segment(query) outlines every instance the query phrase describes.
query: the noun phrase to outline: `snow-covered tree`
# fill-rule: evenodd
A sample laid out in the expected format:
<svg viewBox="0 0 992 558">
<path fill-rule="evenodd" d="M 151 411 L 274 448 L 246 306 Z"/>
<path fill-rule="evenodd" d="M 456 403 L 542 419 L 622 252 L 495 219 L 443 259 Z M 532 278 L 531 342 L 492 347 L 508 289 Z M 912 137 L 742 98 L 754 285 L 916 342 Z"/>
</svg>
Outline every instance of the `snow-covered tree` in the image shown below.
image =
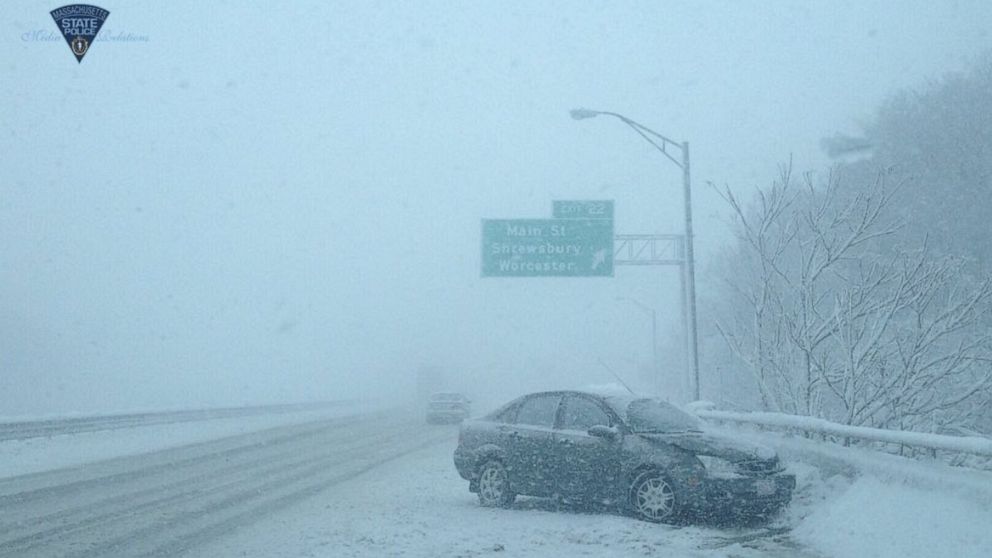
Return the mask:
<svg viewBox="0 0 992 558">
<path fill-rule="evenodd" d="M 914 225 L 914 235 L 929 235 L 932 246 L 937 250 L 970 258 L 967 266 L 985 272 L 992 271 L 992 237 L 988 233 L 988 216 L 992 208 L 992 58 L 992 51 L 966 72 L 948 75 L 914 88 L 898 92 L 884 102 L 865 126 L 862 137 L 835 136 L 823 141 L 827 152 L 841 160 L 851 152 L 862 159 L 858 162 L 845 165 L 845 175 L 868 179 L 879 167 L 889 169 L 892 177 L 904 183 L 903 195 L 894 201 L 891 211 Z"/>
<path fill-rule="evenodd" d="M 900 228 L 887 217 L 899 188 L 889 184 L 889 173 L 882 172 L 860 187 L 845 185 L 837 171 L 818 184 L 810 173 L 795 181 L 789 165 L 770 188 L 758 192 L 753 206 L 747 206 L 729 188 L 720 191 L 735 215 L 738 243 L 725 268 L 729 295 L 735 301 L 716 323 L 728 346 L 752 376 L 765 409 L 825 417 L 851 424 L 931 429 L 973 421 L 977 415 L 976 401 L 992 388 L 992 338 L 981 323 L 992 307 L 992 285 L 988 280 L 970 282 L 959 259 L 936 257 L 924 246 L 912 250 L 896 248 L 891 240 Z"/>
</svg>

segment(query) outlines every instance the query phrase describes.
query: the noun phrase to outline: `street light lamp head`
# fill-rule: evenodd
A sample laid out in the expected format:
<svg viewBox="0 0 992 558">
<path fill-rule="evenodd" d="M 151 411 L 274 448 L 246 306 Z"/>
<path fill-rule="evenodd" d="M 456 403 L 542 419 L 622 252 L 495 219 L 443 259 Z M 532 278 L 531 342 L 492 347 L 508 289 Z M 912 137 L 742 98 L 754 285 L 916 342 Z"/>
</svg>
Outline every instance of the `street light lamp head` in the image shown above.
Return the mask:
<svg viewBox="0 0 992 558">
<path fill-rule="evenodd" d="M 570 114 L 573 119 L 578 120 L 586 119 L 595 117 L 601 112 L 583 108 L 579 108 L 570 110 Z"/>
</svg>

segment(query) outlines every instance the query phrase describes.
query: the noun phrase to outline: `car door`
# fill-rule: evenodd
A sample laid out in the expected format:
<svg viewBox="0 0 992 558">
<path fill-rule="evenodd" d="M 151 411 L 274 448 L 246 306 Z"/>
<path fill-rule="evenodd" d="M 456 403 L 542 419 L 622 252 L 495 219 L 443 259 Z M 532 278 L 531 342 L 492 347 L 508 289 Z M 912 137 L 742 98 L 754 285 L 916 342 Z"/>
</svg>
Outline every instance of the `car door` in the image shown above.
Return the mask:
<svg viewBox="0 0 992 558">
<path fill-rule="evenodd" d="M 559 415 L 558 427 L 554 432 L 555 459 L 553 467 L 559 493 L 566 497 L 581 500 L 605 500 L 613 498 L 613 490 L 617 485 L 620 471 L 622 435 L 618 433 L 614 438 L 592 436 L 587 431 L 594 426 L 616 426 L 617 421 L 604 405 L 593 398 L 577 394 L 565 395 Z"/>
<path fill-rule="evenodd" d="M 538 496 L 547 496 L 553 493 L 555 484 L 551 474 L 553 462 L 552 434 L 558 408 L 561 398 L 561 394 L 538 394 L 523 401 L 517 411 L 514 423 L 505 426 L 507 469 L 512 490 L 517 493 Z"/>
</svg>

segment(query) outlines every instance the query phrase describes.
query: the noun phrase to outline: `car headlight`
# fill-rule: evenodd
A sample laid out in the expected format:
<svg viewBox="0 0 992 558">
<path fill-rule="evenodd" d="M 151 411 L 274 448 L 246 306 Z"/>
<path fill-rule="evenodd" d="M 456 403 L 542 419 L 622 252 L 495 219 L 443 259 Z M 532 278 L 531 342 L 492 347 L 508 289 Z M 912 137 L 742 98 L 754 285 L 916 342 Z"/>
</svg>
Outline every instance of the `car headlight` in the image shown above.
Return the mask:
<svg viewBox="0 0 992 558">
<path fill-rule="evenodd" d="M 708 476 L 715 478 L 739 478 L 743 476 L 738 473 L 736 465 L 727 459 L 706 455 L 701 455 L 696 457 L 703 465 L 706 470 Z"/>
</svg>

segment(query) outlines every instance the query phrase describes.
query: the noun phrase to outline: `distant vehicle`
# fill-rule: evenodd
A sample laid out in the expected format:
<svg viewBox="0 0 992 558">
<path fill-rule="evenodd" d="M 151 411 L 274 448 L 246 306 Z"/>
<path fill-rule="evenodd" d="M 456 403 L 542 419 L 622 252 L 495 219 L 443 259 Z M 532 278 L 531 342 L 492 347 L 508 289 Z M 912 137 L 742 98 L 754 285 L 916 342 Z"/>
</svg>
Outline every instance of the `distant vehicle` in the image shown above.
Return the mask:
<svg viewBox="0 0 992 558">
<path fill-rule="evenodd" d="M 426 419 L 428 423 L 443 423 L 460 422 L 470 416 L 471 402 L 466 396 L 460 393 L 450 392 L 443 392 L 431 395 L 427 404 Z"/>
<path fill-rule="evenodd" d="M 703 430 L 698 419 L 661 400 L 629 396 L 615 396 L 573 391 L 533 393 L 516 399 L 487 416 L 462 423 L 454 459 L 456 468 L 483 505 L 509 507 L 517 494 L 542 497 L 556 496 L 576 502 L 613 504 L 646 521 L 671 523 L 693 516 L 724 515 L 752 519 L 770 516 L 788 504 L 795 486 L 795 476 L 784 472 L 775 451 Z"/>
</svg>

